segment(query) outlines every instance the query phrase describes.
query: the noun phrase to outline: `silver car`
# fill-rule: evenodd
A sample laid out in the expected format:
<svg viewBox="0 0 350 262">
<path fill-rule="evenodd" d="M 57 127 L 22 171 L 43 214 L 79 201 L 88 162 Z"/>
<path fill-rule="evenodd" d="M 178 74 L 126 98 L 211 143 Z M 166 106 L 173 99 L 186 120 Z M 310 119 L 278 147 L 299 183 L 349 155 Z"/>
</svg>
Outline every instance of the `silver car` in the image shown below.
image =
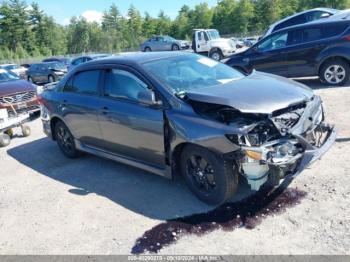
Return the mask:
<svg viewBox="0 0 350 262">
<path fill-rule="evenodd" d="M 140 50 L 145 52 L 158 51 L 176 51 L 184 49 L 189 49 L 190 47 L 190 42 L 188 41 L 175 39 L 169 36 L 156 36 L 147 40 L 143 43 L 140 46 Z"/>
</svg>

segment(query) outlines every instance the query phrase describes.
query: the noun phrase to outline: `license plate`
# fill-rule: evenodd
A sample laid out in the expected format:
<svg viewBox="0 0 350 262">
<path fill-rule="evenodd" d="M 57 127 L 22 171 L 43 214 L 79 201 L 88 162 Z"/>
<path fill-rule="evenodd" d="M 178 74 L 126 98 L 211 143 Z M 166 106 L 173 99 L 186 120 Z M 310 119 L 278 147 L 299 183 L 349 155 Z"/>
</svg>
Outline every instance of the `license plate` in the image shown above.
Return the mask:
<svg viewBox="0 0 350 262">
<path fill-rule="evenodd" d="M 17 105 L 17 109 L 22 109 L 27 108 L 27 103 L 18 103 Z"/>
</svg>

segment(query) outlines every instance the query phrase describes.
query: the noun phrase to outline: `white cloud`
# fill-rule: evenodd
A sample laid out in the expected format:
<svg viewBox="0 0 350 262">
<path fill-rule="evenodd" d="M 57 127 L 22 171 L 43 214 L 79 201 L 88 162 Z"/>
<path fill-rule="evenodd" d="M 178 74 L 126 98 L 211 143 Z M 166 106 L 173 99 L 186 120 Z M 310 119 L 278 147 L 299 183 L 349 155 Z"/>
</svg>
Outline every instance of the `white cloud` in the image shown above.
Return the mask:
<svg viewBox="0 0 350 262">
<path fill-rule="evenodd" d="M 63 19 L 63 20 L 61 24 L 64 26 L 66 26 L 70 24 L 70 18 L 67 18 Z"/>
<path fill-rule="evenodd" d="M 94 22 L 101 23 L 103 15 L 103 14 L 104 13 L 93 10 L 88 10 L 84 12 L 80 15 L 83 17 L 89 22 Z"/>
</svg>

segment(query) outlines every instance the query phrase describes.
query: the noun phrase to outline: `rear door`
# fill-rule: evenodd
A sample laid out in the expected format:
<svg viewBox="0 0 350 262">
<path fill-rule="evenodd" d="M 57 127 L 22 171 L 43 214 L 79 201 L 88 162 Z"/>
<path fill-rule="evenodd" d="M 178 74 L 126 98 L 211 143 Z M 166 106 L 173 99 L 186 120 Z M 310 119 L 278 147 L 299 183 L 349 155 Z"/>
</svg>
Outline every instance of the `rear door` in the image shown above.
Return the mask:
<svg viewBox="0 0 350 262">
<path fill-rule="evenodd" d="M 105 79 L 101 110 L 99 116 L 100 125 L 103 136 L 105 149 L 118 155 L 137 160 L 154 166 L 160 168 L 164 168 L 165 163 L 164 148 L 164 135 L 163 130 L 164 126 L 163 119 L 163 111 L 162 106 L 147 105 L 138 101 L 138 93 L 143 90 L 150 90 L 151 87 L 145 79 L 135 71 L 123 66 L 107 68 L 105 74 Z"/>
<path fill-rule="evenodd" d="M 317 75 L 318 72 L 316 71 L 318 62 L 317 58 L 319 55 L 329 44 L 334 42 L 334 38 L 344 32 L 347 27 L 347 25 L 343 23 L 335 23 L 333 24 L 322 24 L 305 27 L 291 31 L 288 40 L 289 50 L 286 58 L 289 62 L 288 69 L 288 77 L 295 77 L 312 76 Z"/>
<path fill-rule="evenodd" d="M 251 68 L 261 71 L 275 74 L 283 76 L 287 76 L 288 66 L 288 61 L 286 61 L 286 53 L 288 49 L 287 45 L 288 31 L 278 33 L 267 37 L 261 42 L 250 50 L 247 56 L 243 58 L 245 63 L 249 64 Z"/>
<path fill-rule="evenodd" d="M 91 146 L 99 146 L 102 139 L 98 121 L 98 114 L 101 107 L 100 92 L 101 70 L 89 70 L 77 73 L 69 79 L 60 95 L 60 107 L 61 113 L 64 117 L 65 122 L 71 131 L 74 137 L 76 138 L 86 145 Z"/>
</svg>

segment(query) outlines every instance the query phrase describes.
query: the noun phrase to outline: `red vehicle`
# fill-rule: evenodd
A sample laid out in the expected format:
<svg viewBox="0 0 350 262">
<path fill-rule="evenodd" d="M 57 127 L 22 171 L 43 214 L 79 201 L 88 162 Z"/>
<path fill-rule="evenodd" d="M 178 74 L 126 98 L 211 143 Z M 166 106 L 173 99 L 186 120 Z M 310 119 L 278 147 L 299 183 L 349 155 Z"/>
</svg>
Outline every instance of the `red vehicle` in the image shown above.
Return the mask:
<svg viewBox="0 0 350 262">
<path fill-rule="evenodd" d="M 14 109 L 18 114 L 25 112 L 32 114 L 36 113 L 40 111 L 40 106 L 38 101 L 36 89 L 34 85 L 25 80 L 21 80 L 18 76 L 10 72 L 0 68 L 0 108 L 6 108 L 10 117 L 15 114 Z"/>
</svg>

